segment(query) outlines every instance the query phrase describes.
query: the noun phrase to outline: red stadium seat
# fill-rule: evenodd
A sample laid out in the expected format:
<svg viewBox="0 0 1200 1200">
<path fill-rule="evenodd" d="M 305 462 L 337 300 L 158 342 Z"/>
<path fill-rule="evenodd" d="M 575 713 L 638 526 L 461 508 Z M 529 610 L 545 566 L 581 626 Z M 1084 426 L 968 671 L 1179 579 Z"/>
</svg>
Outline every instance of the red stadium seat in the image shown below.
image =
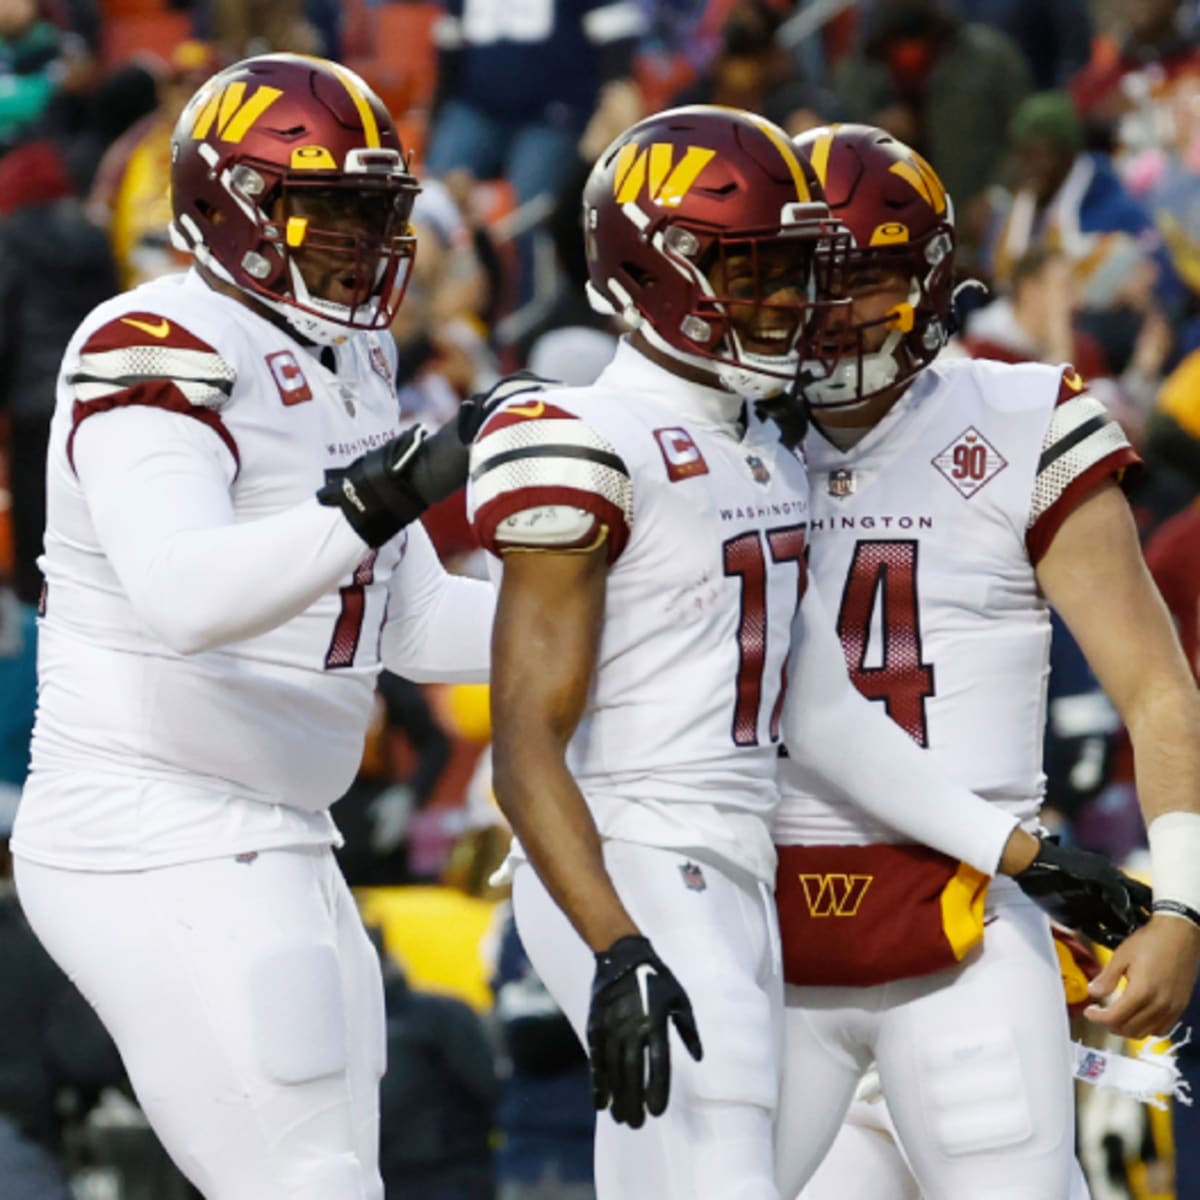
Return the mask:
<svg viewBox="0 0 1200 1200">
<path fill-rule="evenodd" d="M 177 44 L 191 36 L 191 15 L 185 12 L 145 12 L 144 8 L 136 15 L 114 16 L 104 23 L 102 42 L 104 60 L 111 65 L 118 65 L 140 55 L 153 54 L 166 61 Z"/>
</svg>

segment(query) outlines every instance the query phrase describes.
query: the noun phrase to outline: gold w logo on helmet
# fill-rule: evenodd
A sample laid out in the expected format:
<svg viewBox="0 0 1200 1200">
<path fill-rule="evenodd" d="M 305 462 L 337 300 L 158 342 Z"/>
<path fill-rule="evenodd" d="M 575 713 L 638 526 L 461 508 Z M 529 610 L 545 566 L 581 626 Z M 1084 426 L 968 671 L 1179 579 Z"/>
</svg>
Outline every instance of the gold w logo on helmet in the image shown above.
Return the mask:
<svg viewBox="0 0 1200 1200">
<path fill-rule="evenodd" d="M 235 144 L 242 140 L 254 124 L 283 93 L 280 89 L 264 85 L 257 87 L 247 100 L 245 81 L 235 81 L 219 91 L 214 91 L 201 105 L 192 130 L 192 138 L 198 140 L 208 137 L 214 126 L 221 140 Z"/>
<path fill-rule="evenodd" d="M 802 874 L 798 876 L 804 891 L 807 906 L 812 917 L 851 917 L 855 916 L 873 879 L 871 875 L 832 874 Z"/>
<path fill-rule="evenodd" d="M 890 171 L 908 182 L 930 205 L 939 216 L 947 210 L 947 194 L 945 188 L 937 174 L 926 160 L 915 152 L 911 152 L 911 161 L 897 161 L 891 165 Z"/>
<path fill-rule="evenodd" d="M 706 166 L 717 155 L 715 150 L 689 145 L 679 163 L 674 162 L 675 147 L 669 143 L 654 143 L 645 148 L 631 142 L 622 147 L 618 155 L 614 177 L 614 193 L 618 204 L 635 203 L 645 187 L 651 202 L 670 207 L 679 205 Z"/>
</svg>

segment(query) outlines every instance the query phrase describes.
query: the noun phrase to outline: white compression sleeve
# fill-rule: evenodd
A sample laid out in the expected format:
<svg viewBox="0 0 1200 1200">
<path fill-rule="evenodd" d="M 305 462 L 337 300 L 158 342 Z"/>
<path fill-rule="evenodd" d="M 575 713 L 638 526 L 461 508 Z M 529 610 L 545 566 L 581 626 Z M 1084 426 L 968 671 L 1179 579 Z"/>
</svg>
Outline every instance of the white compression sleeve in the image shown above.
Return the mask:
<svg viewBox="0 0 1200 1200">
<path fill-rule="evenodd" d="M 811 581 L 794 623 L 789 691 L 784 716 L 783 739 L 791 756 L 802 762 L 863 810 L 906 837 L 961 860 L 987 874 L 994 874 L 1006 843 L 1017 823 L 1016 818 L 941 776 L 921 750 L 878 706 L 861 695 L 848 680 L 844 656 L 830 616 Z"/>
<path fill-rule="evenodd" d="M 496 601 L 496 589 L 488 582 L 448 574 L 442 566 L 423 527 L 417 522 L 409 527 L 405 555 L 392 578 L 389 589 L 388 619 L 382 634 L 381 657 L 386 668 L 415 682 L 485 682 L 489 678 L 491 632 Z"/>
<path fill-rule="evenodd" d="M 74 462 L 99 541 L 135 610 L 156 637 L 178 654 L 196 653 L 265 632 L 299 613 L 348 575 L 369 551 L 338 510 L 321 506 L 314 499 L 261 519 L 237 523 L 229 489 L 234 469 L 229 453 L 208 428 L 184 415 L 143 407 L 131 407 L 93 416 L 80 425 L 75 436 Z"/>
</svg>

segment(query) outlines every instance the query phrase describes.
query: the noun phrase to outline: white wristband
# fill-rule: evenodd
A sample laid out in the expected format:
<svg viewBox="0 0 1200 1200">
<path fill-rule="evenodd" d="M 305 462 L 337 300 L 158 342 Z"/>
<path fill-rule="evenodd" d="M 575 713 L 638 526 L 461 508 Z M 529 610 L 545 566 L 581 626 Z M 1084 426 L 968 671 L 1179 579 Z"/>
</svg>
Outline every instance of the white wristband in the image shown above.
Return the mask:
<svg viewBox="0 0 1200 1200">
<path fill-rule="evenodd" d="M 1181 908 L 1200 914 L 1200 813 L 1173 811 L 1157 816 L 1147 829 L 1151 859 L 1151 880 L 1155 902 L 1171 902 L 1162 910 L 1186 916 Z"/>
</svg>

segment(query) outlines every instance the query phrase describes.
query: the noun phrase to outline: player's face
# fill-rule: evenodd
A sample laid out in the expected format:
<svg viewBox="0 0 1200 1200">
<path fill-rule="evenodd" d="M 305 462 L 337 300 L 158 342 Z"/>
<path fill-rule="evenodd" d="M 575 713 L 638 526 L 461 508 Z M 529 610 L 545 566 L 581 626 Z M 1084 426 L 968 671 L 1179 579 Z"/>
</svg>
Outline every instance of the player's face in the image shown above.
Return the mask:
<svg viewBox="0 0 1200 1200">
<path fill-rule="evenodd" d="M 286 202 L 285 218 L 302 218 L 313 233 L 291 253 L 312 297 L 351 307 L 372 293 L 379 280 L 373 277 L 380 270 L 380 256 L 387 240 L 403 230 L 402 204 L 394 194 L 335 190 L 304 190 L 294 191 Z M 355 252 L 347 253 L 347 244 L 336 247 L 321 244 L 320 231 L 354 238 Z"/>
<path fill-rule="evenodd" d="M 753 354 L 772 357 L 785 355 L 791 351 L 809 298 L 813 259 L 811 244 L 798 240 L 783 240 L 767 245 L 727 245 L 709 273 L 710 284 L 728 312 L 731 323 L 745 349 Z"/>
<path fill-rule="evenodd" d="M 846 291 L 853 301 L 847 309 L 838 310 L 828 321 L 822 347 L 826 354 L 869 354 L 880 349 L 892 328 L 889 316 L 897 306 L 909 300 L 910 282 L 906 274 L 892 267 L 865 263 L 849 266 L 846 277 Z"/>
</svg>

